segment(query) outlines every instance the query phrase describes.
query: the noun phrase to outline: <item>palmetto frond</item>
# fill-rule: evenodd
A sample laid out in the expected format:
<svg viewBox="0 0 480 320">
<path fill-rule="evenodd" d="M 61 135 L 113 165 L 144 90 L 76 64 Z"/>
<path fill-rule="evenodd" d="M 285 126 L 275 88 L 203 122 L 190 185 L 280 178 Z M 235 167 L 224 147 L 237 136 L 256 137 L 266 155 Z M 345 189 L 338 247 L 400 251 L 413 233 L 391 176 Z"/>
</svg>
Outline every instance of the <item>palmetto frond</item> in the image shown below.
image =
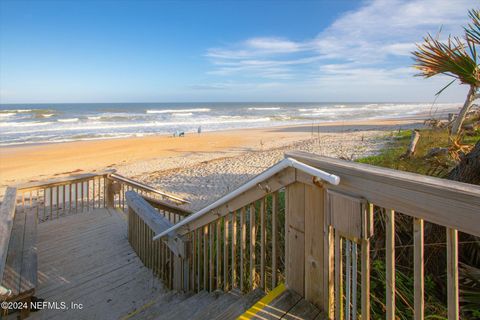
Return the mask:
<svg viewBox="0 0 480 320">
<path fill-rule="evenodd" d="M 466 46 L 459 37 L 451 37 L 444 43 L 433 37 L 429 34 L 424 40 L 422 44 L 417 45 L 417 50 L 413 53 L 415 62 L 414 67 L 420 71 L 419 76 L 430 77 L 439 74 L 444 74 L 458 79 L 461 83 L 476 87 L 480 87 L 480 72 L 476 57 L 476 51 L 474 43 L 468 43 L 468 52 Z"/>
<path fill-rule="evenodd" d="M 472 21 L 465 29 L 467 40 L 468 41 L 478 45 L 480 44 L 480 10 L 477 10 L 473 9 L 469 11 L 469 15 Z"/>
</svg>

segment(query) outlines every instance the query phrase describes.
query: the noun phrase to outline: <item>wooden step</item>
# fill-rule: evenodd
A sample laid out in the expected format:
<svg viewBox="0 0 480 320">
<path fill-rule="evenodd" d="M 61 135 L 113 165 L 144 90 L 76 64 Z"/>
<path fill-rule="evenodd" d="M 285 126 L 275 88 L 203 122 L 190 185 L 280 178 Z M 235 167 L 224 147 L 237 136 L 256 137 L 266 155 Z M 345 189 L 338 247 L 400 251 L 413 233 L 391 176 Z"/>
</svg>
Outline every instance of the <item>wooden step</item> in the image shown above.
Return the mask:
<svg viewBox="0 0 480 320">
<path fill-rule="evenodd" d="M 266 294 L 262 289 L 257 289 L 243 296 L 234 303 L 232 304 L 222 312 L 211 318 L 212 319 L 224 320 L 225 319 L 236 319 L 252 306 Z"/>
<path fill-rule="evenodd" d="M 212 319 L 219 314 L 234 304 L 241 299 L 242 299 L 242 295 L 237 293 L 226 293 L 220 292 L 222 293 L 213 293 L 213 295 L 217 295 L 219 297 L 208 305 L 205 305 L 202 310 L 201 310 L 194 315 L 192 319 L 199 320 L 208 320 Z"/>
</svg>

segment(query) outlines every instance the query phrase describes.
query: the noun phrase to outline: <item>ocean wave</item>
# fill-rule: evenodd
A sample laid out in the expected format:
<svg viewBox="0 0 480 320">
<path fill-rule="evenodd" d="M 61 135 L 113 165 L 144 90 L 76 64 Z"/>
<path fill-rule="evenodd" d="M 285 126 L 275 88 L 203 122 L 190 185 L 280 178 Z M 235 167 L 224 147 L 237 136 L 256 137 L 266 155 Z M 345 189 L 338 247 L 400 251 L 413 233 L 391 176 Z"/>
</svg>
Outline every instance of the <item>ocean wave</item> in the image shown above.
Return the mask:
<svg viewBox="0 0 480 320">
<path fill-rule="evenodd" d="M 258 111 L 275 110 L 279 110 L 282 108 L 278 107 L 249 107 L 248 110 Z"/>
<path fill-rule="evenodd" d="M 78 122 L 79 120 L 79 118 L 67 118 L 65 119 L 57 119 L 58 122 L 69 122 L 67 123 L 74 122 Z"/>
<path fill-rule="evenodd" d="M 0 117 L 3 118 L 5 118 L 10 117 L 15 115 L 17 113 L 0 113 Z"/>
<path fill-rule="evenodd" d="M 54 123 L 52 122 L 47 122 L 33 121 L 29 121 L 27 122 L 4 122 L 0 123 L 0 127 L 10 127 L 14 128 L 19 127 L 29 127 L 40 126 L 44 126 L 49 125 Z"/>
<path fill-rule="evenodd" d="M 209 112 L 212 110 L 209 108 L 193 108 L 189 109 L 162 109 L 158 110 L 156 109 L 146 110 L 146 113 L 149 114 L 154 114 L 173 113 L 180 113 L 203 112 Z"/>
<path fill-rule="evenodd" d="M 252 118 L 234 119 L 226 120 L 228 119 L 221 120 L 213 118 L 213 119 L 185 121 L 176 121 L 164 122 L 156 121 L 152 122 L 134 123 L 111 124 L 103 122 L 86 122 L 85 125 L 79 125 L 69 126 L 61 125 L 48 128 L 42 128 L 31 130 L 25 130 L 21 131 L 17 130 L 9 132 L 1 132 L 4 134 L 23 134 L 39 132 L 71 131 L 90 130 L 106 130 L 108 129 L 113 130 L 117 129 L 140 128 L 167 127 L 191 126 L 204 125 L 216 125 L 240 123 L 248 124 L 248 123 L 271 122 L 271 117 L 264 117 L 262 118 Z"/>
</svg>

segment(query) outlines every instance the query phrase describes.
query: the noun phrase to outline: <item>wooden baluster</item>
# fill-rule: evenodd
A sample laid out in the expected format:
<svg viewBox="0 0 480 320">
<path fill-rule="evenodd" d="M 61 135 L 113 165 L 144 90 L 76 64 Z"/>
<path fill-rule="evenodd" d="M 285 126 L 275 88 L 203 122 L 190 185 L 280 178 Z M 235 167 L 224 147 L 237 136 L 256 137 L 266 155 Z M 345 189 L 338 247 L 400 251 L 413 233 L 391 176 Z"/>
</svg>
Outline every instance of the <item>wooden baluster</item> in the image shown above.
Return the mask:
<svg viewBox="0 0 480 320">
<path fill-rule="evenodd" d="M 204 233 L 203 246 L 203 290 L 207 290 L 207 284 L 208 266 L 208 248 L 207 244 L 208 238 L 208 225 L 205 225 L 203 235 Z"/>
<path fill-rule="evenodd" d="M 103 207 L 106 208 L 107 206 L 107 187 L 109 183 L 108 182 L 107 176 L 103 176 Z M 114 207 L 114 205 L 111 206 Z"/>
<path fill-rule="evenodd" d="M 352 246 L 352 316 L 351 320 L 356 320 L 357 316 L 357 286 L 358 260 L 358 254 L 357 243 L 353 241 Z"/>
<path fill-rule="evenodd" d="M 86 201 L 87 213 L 90 209 L 90 198 L 89 196 L 90 192 L 89 188 L 90 184 L 90 180 L 86 180 Z"/>
<path fill-rule="evenodd" d="M 63 197 L 63 213 L 65 216 L 66 212 L 66 185 L 63 185 L 62 191 Z"/>
<path fill-rule="evenodd" d="M 202 234 L 202 229 L 196 229 L 198 240 L 197 263 L 197 292 L 200 292 L 201 288 L 201 278 L 202 272 L 201 274 L 202 267 L 201 263 L 202 247 L 202 238 L 201 240 Z"/>
<path fill-rule="evenodd" d="M 224 287 L 224 291 L 227 291 L 229 287 L 228 280 L 228 263 L 229 255 L 228 257 L 229 239 L 229 225 L 228 218 L 224 216 L 224 241 L 223 245 L 224 253 L 223 252 L 224 258 L 224 265 L 223 269 L 224 273 L 224 282 L 223 280 Z"/>
<path fill-rule="evenodd" d="M 346 263 L 345 261 L 346 267 L 346 274 L 345 278 L 346 286 L 346 294 L 345 311 L 345 315 L 346 319 L 350 320 L 350 316 L 351 296 L 351 247 L 351 243 L 348 239 L 344 242 L 346 242 L 346 255 Z"/>
<path fill-rule="evenodd" d="M 80 182 L 80 186 L 81 202 L 81 212 L 84 212 L 84 182 L 82 181 Z"/>
<path fill-rule="evenodd" d="M 243 293 L 244 287 L 245 278 L 246 266 L 246 258 L 245 260 L 246 254 L 246 209 L 244 206 L 241 210 L 240 219 L 241 236 L 240 251 L 240 289 Z"/>
<path fill-rule="evenodd" d="M 69 213 L 73 212 L 72 211 L 72 208 L 73 204 L 72 197 L 73 192 L 72 191 L 72 184 L 70 184 L 68 185 L 69 191 Z"/>
<path fill-rule="evenodd" d="M 277 224 L 278 208 L 278 192 L 275 192 L 272 196 L 272 289 L 276 287 L 277 281 L 277 248 L 278 244 L 277 243 L 277 236 L 278 228 Z"/>
<path fill-rule="evenodd" d="M 235 211 L 231 213 L 232 225 L 232 244 L 231 251 L 232 249 L 231 256 L 232 280 L 232 288 L 237 287 L 237 279 L 236 268 L 237 270 L 236 261 L 236 255 L 237 235 L 237 222 L 236 213 Z"/>
<path fill-rule="evenodd" d="M 49 202 L 50 208 L 50 219 L 54 218 L 53 217 L 53 189 L 51 186 L 49 189 L 50 193 L 49 194 L 49 198 L 50 204 Z"/>
<path fill-rule="evenodd" d="M 209 291 L 213 291 L 214 271 L 214 260 L 213 262 L 214 256 L 214 228 L 213 224 L 209 224 L 209 236 L 210 234 L 209 243 Z"/>
<path fill-rule="evenodd" d="M 260 200 L 260 255 L 260 286 L 263 290 L 264 289 L 266 288 L 265 281 L 265 261 L 266 257 L 265 253 L 266 239 L 266 228 L 265 223 L 266 207 L 265 198 L 264 198 Z"/>
<path fill-rule="evenodd" d="M 413 226 L 414 240 L 414 320 L 424 320 L 424 220 L 422 219 L 414 218 Z"/>
<path fill-rule="evenodd" d="M 56 203 L 56 215 L 58 219 L 59 213 L 59 186 L 56 186 L 55 190 L 56 192 L 56 197 L 55 195 Z M 53 191 L 53 188 L 52 189 Z"/>
<path fill-rule="evenodd" d="M 37 222 L 38 222 L 40 218 L 39 215 L 39 205 L 40 207 L 39 198 L 39 190 L 36 190 L 36 214 Z"/>
<path fill-rule="evenodd" d="M 197 230 L 193 230 L 192 234 L 191 232 L 192 238 L 192 246 L 193 244 L 192 253 L 192 291 L 195 291 L 196 285 L 195 277 L 197 273 L 196 263 L 197 251 Z"/>
<path fill-rule="evenodd" d="M 46 209 L 47 195 L 46 190 L 48 189 L 44 188 L 43 191 L 43 220 L 46 220 L 46 215 L 47 207 Z"/>
<path fill-rule="evenodd" d="M 343 248 L 342 239 L 337 231 L 335 231 L 335 297 L 336 301 L 335 306 L 335 319 L 344 319 L 343 308 L 343 270 L 342 266 Z"/>
<path fill-rule="evenodd" d="M 123 212 L 125 209 L 125 186 L 122 182 L 121 187 L 120 195 L 122 199 L 121 201 L 122 209 Z"/>
<path fill-rule="evenodd" d="M 221 258 L 220 243 L 222 238 L 221 235 L 221 218 L 217 220 L 216 225 L 216 275 L 217 279 L 216 284 L 216 289 L 220 289 L 222 284 L 221 279 L 221 274 L 222 276 L 221 269 L 221 262 L 220 264 Z"/>
<path fill-rule="evenodd" d="M 388 209 L 386 211 L 386 279 L 386 320 L 395 320 L 395 214 L 394 210 Z"/>
<path fill-rule="evenodd" d="M 95 204 L 96 200 L 95 187 L 95 176 L 92 180 L 92 193 L 93 209 L 97 208 L 96 207 Z"/>
<path fill-rule="evenodd" d="M 256 270 L 255 265 L 256 261 L 255 256 L 255 250 L 256 234 L 255 209 L 255 205 L 252 203 L 250 206 L 250 289 L 252 290 L 256 287 L 255 284 L 255 274 Z"/>
<path fill-rule="evenodd" d="M 448 317 L 449 320 L 459 320 L 459 299 L 458 276 L 458 231 L 447 227 L 447 275 Z"/>
</svg>

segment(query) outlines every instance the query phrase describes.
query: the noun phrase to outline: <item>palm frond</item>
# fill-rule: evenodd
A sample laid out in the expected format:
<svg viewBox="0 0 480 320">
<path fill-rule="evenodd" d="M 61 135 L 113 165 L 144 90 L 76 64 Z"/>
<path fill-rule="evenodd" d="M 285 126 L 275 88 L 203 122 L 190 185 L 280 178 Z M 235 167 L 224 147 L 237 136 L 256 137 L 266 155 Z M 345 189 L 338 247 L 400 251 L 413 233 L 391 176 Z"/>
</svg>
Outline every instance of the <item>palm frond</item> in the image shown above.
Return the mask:
<svg viewBox="0 0 480 320">
<path fill-rule="evenodd" d="M 474 59 L 467 51 L 465 45 L 460 38 L 449 36 L 445 44 L 429 34 L 424 39 L 423 44 L 417 44 L 417 50 L 413 52 L 415 62 L 414 67 L 421 72 L 417 75 L 428 78 L 438 74 L 442 74 L 456 78 L 462 83 L 477 87 L 480 86 L 480 74 L 476 60 L 476 56 Z"/>
<path fill-rule="evenodd" d="M 469 15 L 472 21 L 468 25 L 468 26 L 464 28 L 466 33 L 466 37 L 467 41 L 471 42 L 478 45 L 480 44 L 480 10 L 477 10 L 473 9 L 469 11 Z"/>
</svg>

